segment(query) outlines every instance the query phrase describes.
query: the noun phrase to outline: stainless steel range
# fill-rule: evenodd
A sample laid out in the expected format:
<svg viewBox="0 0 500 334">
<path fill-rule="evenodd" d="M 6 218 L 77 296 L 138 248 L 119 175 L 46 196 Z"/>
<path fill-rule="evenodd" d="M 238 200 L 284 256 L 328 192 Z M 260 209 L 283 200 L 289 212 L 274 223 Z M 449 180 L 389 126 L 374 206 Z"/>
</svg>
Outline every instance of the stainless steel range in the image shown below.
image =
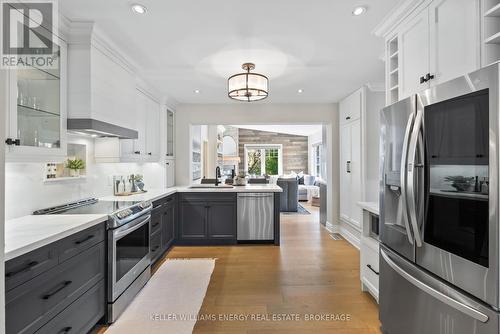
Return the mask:
<svg viewBox="0 0 500 334">
<path fill-rule="evenodd" d="M 34 215 L 49 214 L 105 214 L 109 216 L 107 224 L 108 234 L 107 242 L 108 256 L 107 302 L 108 306 L 107 321 L 112 324 L 125 309 L 131 301 L 147 282 L 151 276 L 150 265 L 150 246 L 149 239 L 152 204 L 150 201 L 138 202 L 116 201 L 102 201 L 92 198 L 56 207 L 35 211 Z"/>
</svg>

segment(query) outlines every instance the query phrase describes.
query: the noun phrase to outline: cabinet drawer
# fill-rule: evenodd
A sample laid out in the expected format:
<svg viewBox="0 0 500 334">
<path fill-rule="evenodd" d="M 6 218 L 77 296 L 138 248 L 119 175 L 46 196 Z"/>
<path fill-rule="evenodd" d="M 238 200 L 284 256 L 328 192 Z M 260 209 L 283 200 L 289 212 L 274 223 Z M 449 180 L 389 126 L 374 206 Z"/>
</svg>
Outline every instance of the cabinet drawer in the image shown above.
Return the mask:
<svg viewBox="0 0 500 334">
<path fill-rule="evenodd" d="M 379 258 L 378 251 L 374 250 L 366 244 L 361 244 L 361 275 L 364 280 L 368 281 L 372 288 L 378 291 L 379 285 Z"/>
<path fill-rule="evenodd" d="M 152 262 L 153 262 L 160 256 L 162 252 L 161 243 L 161 231 L 159 231 L 150 237 L 150 249 Z"/>
<path fill-rule="evenodd" d="M 49 245 L 8 261 L 5 264 L 5 289 L 8 291 L 33 278 L 57 265 L 58 261 L 57 250 L 55 245 Z"/>
<path fill-rule="evenodd" d="M 168 206 L 175 205 L 176 203 L 176 197 L 175 195 L 171 195 L 167 197 L 164 200 L 164 204 L 166 204 Z"/>
<path fill-rule="evenodd" d="M 181 194 L 181 200 L 184 201 L 204 201 L 208 202 L 219 201 L 236 201 L 236 194 L 234 193 L 222 193 L 213 192 L 209 193 L 185 193 Z"/>
<path fill-rule="evenodd" d="M 58 245 L 59 263 L 61 263 L 66 260 L 99 243 L 103 241 L 105 236 L 105 223 L 100 224 L 75 234 L 69 237 L 62 240 Z"/>
<path fill-rule="evenodd" d="M 47 324 L 42 327 L 37 333 L 44 334 L 56 334 L 86 333 L 105 315 L 105 289 L 104 280 L 101 280 L 100 282 L 89 290 L 53 319 Z"/>
<path fill-rule="evenodd" d="M 6 323 L 7 333 L 32 333 L 38 329 L 74 301 L 86 291 L 104 278 L 105 264 L 105 250 L 104 243 L 100 243 L 29 281 L 6 293 Z"/>
<path fill-rule="evenodd" d="M 159 231 L 160 231 L 161 227 L 162 217 L 162 212 L 154 212 L 154 213 L 151 218 L 151 230 L 150 235 L 152 235 Z"/>
</svg>

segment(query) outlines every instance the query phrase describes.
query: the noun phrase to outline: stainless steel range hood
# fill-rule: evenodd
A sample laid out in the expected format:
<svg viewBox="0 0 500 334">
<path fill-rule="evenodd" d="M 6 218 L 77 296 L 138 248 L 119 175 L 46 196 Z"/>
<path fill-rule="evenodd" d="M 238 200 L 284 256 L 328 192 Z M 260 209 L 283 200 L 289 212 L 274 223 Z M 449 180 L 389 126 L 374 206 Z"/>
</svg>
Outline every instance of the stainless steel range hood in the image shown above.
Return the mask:
<svg viewBox="0 0 500 334">
<path fill-rule="evenodd" d="M 112 124 L 93 119 L 82 119 L 67 119 L 67 128 L 68 132 L 80 134 L 91 135 L 95 137 L 116 137 L 122 139 L 138 139 L 138 131 L 122 127 Z"/>
</svg>

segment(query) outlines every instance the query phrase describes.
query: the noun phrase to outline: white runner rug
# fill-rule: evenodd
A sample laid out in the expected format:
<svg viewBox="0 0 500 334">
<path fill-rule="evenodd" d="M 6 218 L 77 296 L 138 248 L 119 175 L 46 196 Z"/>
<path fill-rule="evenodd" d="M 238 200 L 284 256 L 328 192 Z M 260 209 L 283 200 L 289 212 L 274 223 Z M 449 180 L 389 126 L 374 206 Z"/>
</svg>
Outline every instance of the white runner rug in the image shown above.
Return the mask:
<svg viewBox="0 0 500 334">
<path fill-rule="evenodd" d="M 106 330 L 105 334 L 111 334 L 115 333 L 122 334 L 132 333 L 149 334 L 177 334 L 192 333 L 199 312 L 202 305 L 215 264 L 215 259 L 184 259 L 180 260 L 172 259 L 165 262 L 156 272 L 147 284 L 113 325 Z"/>
</svg>

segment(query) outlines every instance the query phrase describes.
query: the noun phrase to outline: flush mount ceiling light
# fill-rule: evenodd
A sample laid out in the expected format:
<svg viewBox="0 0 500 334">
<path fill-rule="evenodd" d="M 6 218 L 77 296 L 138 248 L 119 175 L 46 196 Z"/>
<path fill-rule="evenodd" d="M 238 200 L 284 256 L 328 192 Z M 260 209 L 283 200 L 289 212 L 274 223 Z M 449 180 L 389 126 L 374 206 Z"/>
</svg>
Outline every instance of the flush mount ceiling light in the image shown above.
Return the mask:
<svg viewBox="0 0 500 334">
<path fill-rule="evenodd" d="M 258 101 L 264 99 L 268 96 L 269 86 L 269 81 L 267 77 L 261 74 L 249 72 L 255 69 L 255 64 L 251 63 L 244 63 L 241 68 L 247 72 L 245 73 L 239 73 L 228 78 L 228 96 L 232 99 L 249 102 Z"/>
<path fill-rule="evenodd" d="M 193 92 L 196 94 L 200 94 L 202 92 L 198 89 L 195 89 Z"/>
<path fill-rule="evenodd" d="M 144 6 L 140 4 L 135 4 L 131 5 L 131 8 L 134 13 L 141 14 L 145 14 L 147 12 L 147 8 Z"/>
<path fill-rule="evenodd" d="M 298 89 L 298 93 L 301 94 L 303 93 L 303 89 Z"/>
<path fill-rule="evenodd" d="M 366 11 L 367 10 L 366 7 L 362 6 L 358 6 L 353 9 L 352 13 L 354 16 L 358 16 L 364 14 Z"/>
</svg>

